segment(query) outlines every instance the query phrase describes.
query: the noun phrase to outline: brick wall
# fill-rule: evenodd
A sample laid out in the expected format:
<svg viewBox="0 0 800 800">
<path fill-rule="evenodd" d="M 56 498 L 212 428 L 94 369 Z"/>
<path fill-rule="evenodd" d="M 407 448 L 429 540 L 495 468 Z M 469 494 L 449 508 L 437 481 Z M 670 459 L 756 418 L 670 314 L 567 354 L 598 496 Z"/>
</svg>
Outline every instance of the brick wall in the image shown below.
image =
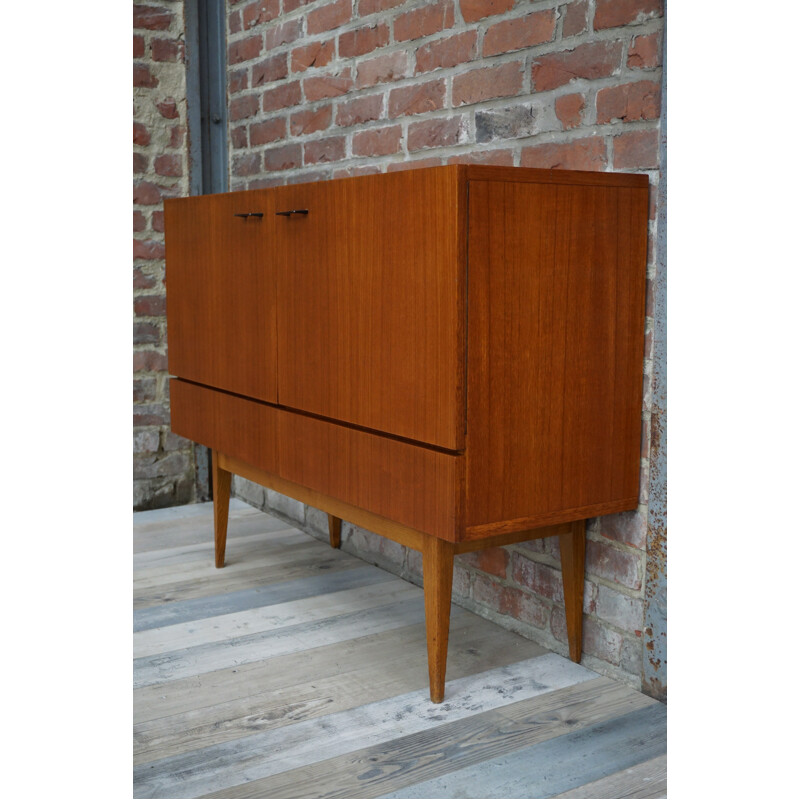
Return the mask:
<svg viewBox="0 0 800 800">
<path fill-rule="evenodd" d="M 186 118 L 186 80 L 184 64 L 184 28 L 183 3 L 179 0 L 161 0 L 156 4 L 134 2 L 133 7 L 133 78 L 134 112 L 133 135 L 133 295 L 134 509 L 151 508 L 188 502 L 194 499 L 194 470 L 193 445 L 169 432 L 164 270 L 163 197 L 185 195 L 189 193 Z"/>
<path fill-rule="evenodd" d="M 242 189 L 463 161 L 506 165 L 646 172 L 652 182 L 651 243 L 655 237 L 663 16 L 661 0 L 586 0 L 527 2 L 520 0 L 230 0 L 228 22 L 228 70 L 231 189 Z M 583 664 L 640 688 L 642 672 L 643 585 L 645 580 L 652 328 L 653 248 L 651 244 L 648 271 L 649 283 L 640 507 L 637 511 L 592 520 L 588 528 Z M 567 651 L 558 541 L 550 539 L 458 557 L 454 582 L 454 601 L 566 655 Z M 411 580 L 421 582 L 420 555 L 358 528 L 343 526 L 343 547 Z M 290 518 L 321 538 L 328 537 L 324 514 L 237 478 L 233 490 L 249 502 Z"/>
</svg>

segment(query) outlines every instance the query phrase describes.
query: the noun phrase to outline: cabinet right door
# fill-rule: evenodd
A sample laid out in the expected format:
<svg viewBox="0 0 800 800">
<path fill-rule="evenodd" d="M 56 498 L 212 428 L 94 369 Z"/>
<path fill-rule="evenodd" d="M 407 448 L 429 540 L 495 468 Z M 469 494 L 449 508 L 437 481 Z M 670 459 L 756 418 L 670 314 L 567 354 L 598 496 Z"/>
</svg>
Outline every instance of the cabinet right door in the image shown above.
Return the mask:
<svg viewBox="0 0 800 800">
<path fill-rule="evenodd" d="M 277 212 L 308 211 L 278 217 L 277 239 L 283 248 L 278 278 L 278 401 L 282 405 L 356 426 L 452 450 L 463 448 L 465 420 L 464 378 L 465 316 L 465 199 L 460 192 L 456 167 L 411 171 L 287 187 L 281 192 Z"/>
</svg>

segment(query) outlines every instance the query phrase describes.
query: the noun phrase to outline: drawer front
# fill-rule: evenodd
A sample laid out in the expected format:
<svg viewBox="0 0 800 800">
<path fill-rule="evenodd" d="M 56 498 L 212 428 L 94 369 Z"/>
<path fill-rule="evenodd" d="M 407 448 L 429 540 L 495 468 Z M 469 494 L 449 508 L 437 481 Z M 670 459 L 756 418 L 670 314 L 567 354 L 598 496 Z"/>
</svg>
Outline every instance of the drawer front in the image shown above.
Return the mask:
<svg viewBox="0 0 800 800">
<path fill-rule="evenodd" d="M 174 433 L 231 456 L 237 457 L 265 471 L 278 473 L 277 443 L 278 412 L 274 407 L 192 384 L 173 378 L 170 383 L 171 426 Z"/>
<path fill-rule="evenodd" d="M 402 524 L 450 541 L 456 541 L 461 514 L 460 489 L 463 485 L 464 456 L 452 455 L 291 412 L 281 411 L 279 418 L 279 456 L 281 477 Z"/>
</svg>

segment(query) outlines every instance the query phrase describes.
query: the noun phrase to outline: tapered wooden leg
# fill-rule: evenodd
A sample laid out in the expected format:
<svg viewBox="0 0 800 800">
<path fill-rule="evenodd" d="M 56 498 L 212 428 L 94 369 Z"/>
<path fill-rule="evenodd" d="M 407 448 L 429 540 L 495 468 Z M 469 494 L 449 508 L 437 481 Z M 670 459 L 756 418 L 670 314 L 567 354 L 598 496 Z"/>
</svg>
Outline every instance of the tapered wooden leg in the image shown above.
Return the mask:
<svg viewBox="0 0 800 800">
<path fill-rule="evenodd" d="M 571 532 L 560 535 L 560 545 L 568 643 L 571 660 L 577 663 L 581 661 L 582 647 L 582 629 L 585 551 L 585 519 L 571 523 Z"/>
<path fill-rule="evenodd" d="M 217 452 L 212 450 L 212 479 L 214 510 L 215 564 L 218 569 L 224 566 L 231 485 L 231 473 L 221 469 L 219 466 Z"/>
<path fill-rule="evenodd" d="M 454 546 L 450 543 L 429 535 L 423 542 L 423 574 L 428 661 L 431 702 L 438 703 L 443 701 L 448 646 L 451 596 L 453 575 Z"/>
<path fill-rule="evenodd" d="M 341 543 L 341 527 L 342 521 L 341 519 L 330 514 L 327 514 L 328 522 L 330 542 L 331 547 L 335 548 L 339 548 Z"/>
</svg>

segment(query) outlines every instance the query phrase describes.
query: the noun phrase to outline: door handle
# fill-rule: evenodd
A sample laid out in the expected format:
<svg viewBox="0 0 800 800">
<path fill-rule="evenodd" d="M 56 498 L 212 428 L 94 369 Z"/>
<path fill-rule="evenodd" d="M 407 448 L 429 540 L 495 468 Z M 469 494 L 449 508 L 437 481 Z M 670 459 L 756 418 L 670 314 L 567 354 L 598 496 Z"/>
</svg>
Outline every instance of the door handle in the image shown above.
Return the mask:
<svg viewBox="0 0 800 800">
<path fill-rule="evenodd" d="M 308 209 L 293 209 L 295 210 L 277 211 L 276 215 L 289 217 L 294 214 L 308 215 L 309 212 Z"/>
<path fill-rule="evenodd" d="M 250 212 L 246 213 L 234 213 L 234 216 L 246 219 L 246 218 L 250 217 L 254 217 L 261 218 L 264 216 L 263 212 Z"/>
</svg>

